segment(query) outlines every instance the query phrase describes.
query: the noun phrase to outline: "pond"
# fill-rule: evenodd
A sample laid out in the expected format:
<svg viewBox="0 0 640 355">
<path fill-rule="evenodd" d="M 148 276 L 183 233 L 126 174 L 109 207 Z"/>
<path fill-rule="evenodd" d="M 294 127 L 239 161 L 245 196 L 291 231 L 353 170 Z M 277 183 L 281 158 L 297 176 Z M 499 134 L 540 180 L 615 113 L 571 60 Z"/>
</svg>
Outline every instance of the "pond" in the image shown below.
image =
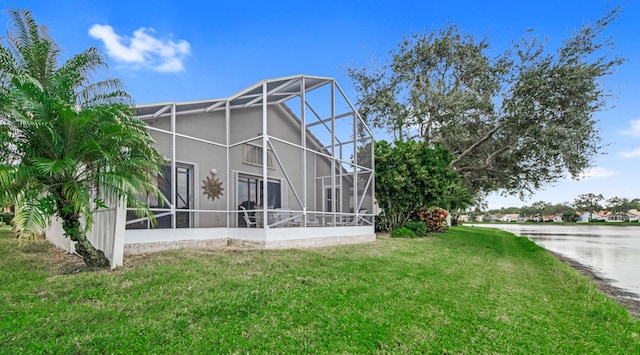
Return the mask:
<svg viewBox="0 0 640 355">
<path fill-rule="evenodd" d="M 562 255 L 592 268 L 599 276 L 612 280 L 613 285 L 637 295 L 636 299 L 640 300 L 640 227 L 630 226 L 580 225 L 563 225 L 543 224 L 539 225 L 525 224 L 470 224 L 479 227 L 496 228 L 526 237 L 548 250 Z"/>
</svg>

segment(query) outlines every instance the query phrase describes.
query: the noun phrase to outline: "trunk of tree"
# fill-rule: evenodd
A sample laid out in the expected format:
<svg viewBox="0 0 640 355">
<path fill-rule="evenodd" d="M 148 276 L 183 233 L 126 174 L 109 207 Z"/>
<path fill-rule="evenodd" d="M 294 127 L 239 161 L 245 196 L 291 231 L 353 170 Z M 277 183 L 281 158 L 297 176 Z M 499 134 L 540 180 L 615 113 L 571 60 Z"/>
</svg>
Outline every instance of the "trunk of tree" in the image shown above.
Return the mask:
<svg viewBox="0 0 640 355">
<path fill-rule="evenodd" d="M 406 222 L 410 220 L 410 216 L 409 214 L 391 210 L 387 216 L 387 226 L 389 230 L 389 232 L 391 232 L 396 229 L 401 228 Z"/>
<path fill-rule="evenodd" d="M 72 241 L 76 242 L 76 252 L 80 255 L 87 266 L 92 267 L 97 267 L 101 268 L 110 266 L 110 263 L 103 251 L 96 249 L 86 237 L 86 236 L 82 230 L 80 222 L 80 216 L 76 214 L 60 212 L 60 217 L 63 219 L 62 226 L 66 234 Z"/>
</svg>

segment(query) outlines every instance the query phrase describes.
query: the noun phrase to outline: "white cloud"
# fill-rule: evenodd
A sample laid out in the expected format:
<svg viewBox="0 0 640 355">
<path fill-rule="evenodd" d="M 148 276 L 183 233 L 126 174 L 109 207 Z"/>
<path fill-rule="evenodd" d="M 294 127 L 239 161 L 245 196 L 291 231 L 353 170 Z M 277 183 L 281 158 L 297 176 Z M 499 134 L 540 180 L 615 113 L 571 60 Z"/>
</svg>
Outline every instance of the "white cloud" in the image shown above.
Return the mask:
<svg viewBox="0 0 640 355">
<path fill-rule="evenodd" d="M 133 65 L 134 68 L 147 67 L 160 72 L 176 72 L 184 70 L 183 61 L 184 57 L 190 53 L 190 45 L 187 41 L 181 40 L 177 42 L 170 40 L 164 40 L 154 37 L 155 30 L 151 28 L 141 28 L 135 31 L 132 38 L 118 35 L 111 26 L 95 24 L 89 29 L 89 36 L 103 41 L 109 56 L 113 57 L 117 61 Z"/>
<path fill-rule="evenodd" d="M 581 179 L 598 178 L 606 178 L 614 176 L 619 175 L 619 172 L 605 168 L 601 167 L 594 167 L 584 172 L 580 177 Z"/>
<path fill-rule="evenodd" d="M 636 148 L 636 149 L 631 151 L 625 152 L 621 152 L 620 155 L 627 158 L 640 157 L 640 148 Z"/>
<path fill-rule="evenodd" d="M 640 118 L 628 122 L 630 126 L 627 130 L 620 132 L 621 134 L 636 137 L 640 137 Z"/>
</svg>

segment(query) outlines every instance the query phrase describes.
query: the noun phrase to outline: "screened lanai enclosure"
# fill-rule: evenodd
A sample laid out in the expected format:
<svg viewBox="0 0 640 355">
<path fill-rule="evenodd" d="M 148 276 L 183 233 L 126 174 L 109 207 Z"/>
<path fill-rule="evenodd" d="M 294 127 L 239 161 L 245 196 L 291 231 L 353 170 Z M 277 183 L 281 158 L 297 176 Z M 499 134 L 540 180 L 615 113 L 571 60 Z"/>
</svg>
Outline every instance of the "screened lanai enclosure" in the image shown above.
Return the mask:
<svg viewBox="0 0 640 355">
<path fill-rule="evenodd" d="M 335 80 L 330 78 L 301 75 L 262 81 L 228 98 L 185 102 L 173 102 L 137 106 L 137 117 L 145 122 L 166 162 L 158 181 L 163 199 L 146 198 L 158 221 L 154 228 L 147 218 L 140 218 L 131 210 L 127 210 L 125 244 L 168 242 L 191 240 L 221 239 L 256 243 L 260 245 L 285 246 L 349 243 L 374 240 L 374 182 L 373 136 Z"/>
</svg>

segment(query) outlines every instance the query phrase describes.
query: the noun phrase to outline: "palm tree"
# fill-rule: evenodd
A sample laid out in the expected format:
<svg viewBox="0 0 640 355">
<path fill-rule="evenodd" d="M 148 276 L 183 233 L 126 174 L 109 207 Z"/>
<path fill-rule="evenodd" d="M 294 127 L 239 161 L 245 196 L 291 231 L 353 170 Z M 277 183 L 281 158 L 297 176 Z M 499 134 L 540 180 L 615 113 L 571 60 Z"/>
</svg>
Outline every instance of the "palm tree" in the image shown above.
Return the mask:
<svg viewBox="0 0 640 355">
<path fill-rule="evenodd" d="M 108 79 L 92 82 L 92 76 L 106 66 L 106 60 L 95 48 L 91 48 L 60 64 L 59 48 L 49 35 L 46 27 L 37 24 L 28 10 L 9 10 L 11 24 L 7 38 L 0 43 L 0 156 L 0 204 L 16 204 L 14 223 L 18 230 L 31 231 L 43 230 L 55 215 L 60 219 L 66 236 L 76 242 L 76 250 L 88 266 L 102 267 L 110 265 L 103 252 L 96 249 L 85 236 L 92 224 L 92 212 L 97 208 L 125 201 L 127 205 L 152 218 L 152 213 L 138 197 L 147 194 L 159 195 L 156 178 L 163 160 L 142 122 L 133 117 L 133 102 L 123 88 L 122 82 L 116 79 Z"/>
</svg>

